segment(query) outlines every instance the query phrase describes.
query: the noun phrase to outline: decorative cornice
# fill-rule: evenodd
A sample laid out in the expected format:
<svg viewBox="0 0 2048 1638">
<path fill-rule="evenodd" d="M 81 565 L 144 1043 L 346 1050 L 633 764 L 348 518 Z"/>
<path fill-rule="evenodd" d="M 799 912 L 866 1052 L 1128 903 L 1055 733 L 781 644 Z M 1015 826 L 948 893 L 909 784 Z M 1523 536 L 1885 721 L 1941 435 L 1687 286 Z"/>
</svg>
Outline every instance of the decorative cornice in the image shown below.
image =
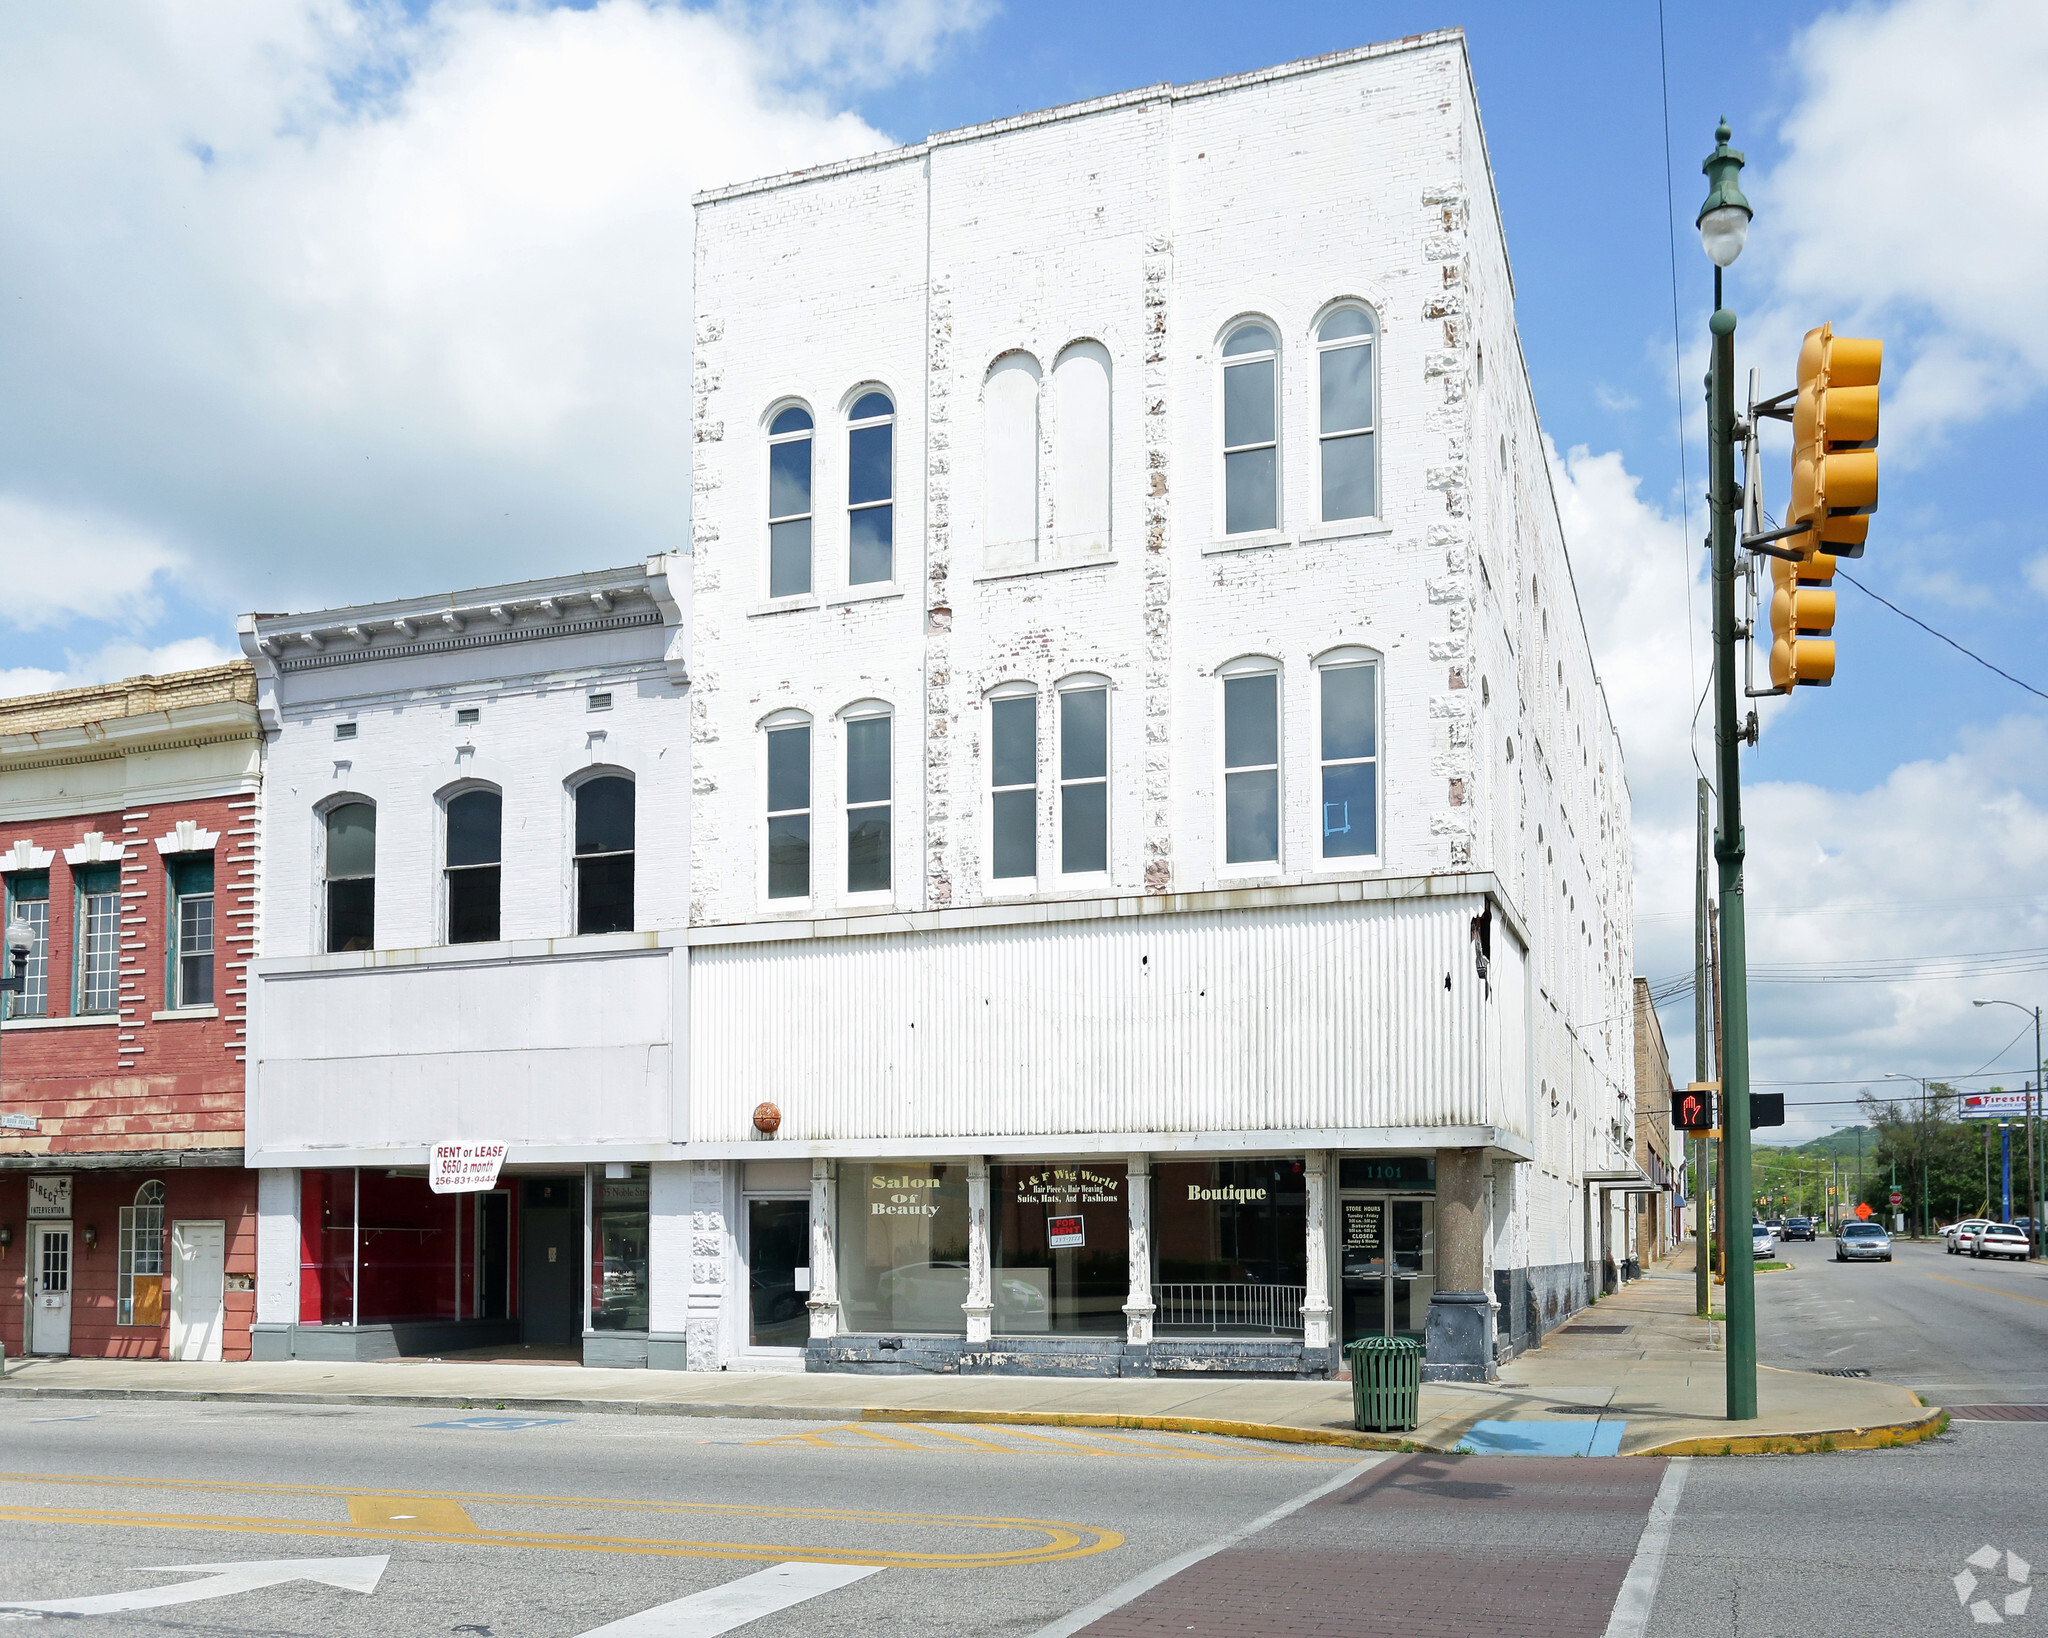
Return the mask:
<svg viewBox="0 0 2048 1638">
<path fill-rule="evenodd" d="M 76 866 L 118 862 L 126 856 L 126 845 L 121 843 L 108 843 L 101 832 L 87 832 L 78 845 L 62 849 L 67 865 Z"/>
<path fill-rule="evenodd" d="M 440 616 L 448 635 L 429 637 L 423 635 L 349 650 L 279 653 L 273 661 L 280 673 L 290 674 L 364 662 L 467 650 L 516 642 L 550 639 L 662 624 L 662 615 L 656 607 L 636 611 L 534 624 L 465 629 L 467 614 L 449 611 Z M 426 617 L 391 623 L 394 631 L 402 624 L 432 629 Z M 282 645 L 286 639 L 266 633 L 263 641 Z M 305 633 L 297 640 L 308 642 L 315 634 Z M 492 618 L 488 611 L 480 611 L 486 619 Z"/>
<path fill-rule="evenodd" d="M 38 871 L 47 869 L 54 859 L 53 851 L 36 848 L 28 837 L 16 838 L 11 848 L 0 854 L 0 873 L 23 871 Z"/>
<path fill-rule="evenodd" d="M 160 855 L 213 851 L 217 847 L 219 833 L 202 829 L 193 820 L 179 820 L 172 832 L 154 840 L 154 846 Z"/>
</svg>

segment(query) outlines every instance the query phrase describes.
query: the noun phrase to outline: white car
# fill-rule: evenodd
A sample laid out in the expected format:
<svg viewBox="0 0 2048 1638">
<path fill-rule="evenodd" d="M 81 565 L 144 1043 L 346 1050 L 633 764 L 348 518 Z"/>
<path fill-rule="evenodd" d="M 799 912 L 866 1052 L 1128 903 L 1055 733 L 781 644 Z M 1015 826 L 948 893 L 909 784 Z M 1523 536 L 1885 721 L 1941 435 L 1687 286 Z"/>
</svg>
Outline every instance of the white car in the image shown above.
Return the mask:
<svg viewBox="0 0 2048 1638">
<path fill-rule="evenodd" d="M 1957 1255 L 1963 1250 L 1963 1241 L 1970 1235 L 1987 1224 L 1988 1220 L 1977 1218 L 1963 1220 L 1942 1230 L 1948 1254 Z"/>
<path fill-rule="evenodd" d="M 1978 1225 L 1964 1242 L 1970 1256 L 1978 1258 L 1992 1256 L 2027 1261 L 2032 1251 L 2026 1232 L 2013 1224 L 1990 1222 Z"/>
<path fill-rule="evenodd" d="M 1757 1259 L 1767 1259 L 1773 1256 L 1777 1248 L 1776 1237 L 1768 1223 L 1753 1223 L 1753 1256 Z"/>
</svg>

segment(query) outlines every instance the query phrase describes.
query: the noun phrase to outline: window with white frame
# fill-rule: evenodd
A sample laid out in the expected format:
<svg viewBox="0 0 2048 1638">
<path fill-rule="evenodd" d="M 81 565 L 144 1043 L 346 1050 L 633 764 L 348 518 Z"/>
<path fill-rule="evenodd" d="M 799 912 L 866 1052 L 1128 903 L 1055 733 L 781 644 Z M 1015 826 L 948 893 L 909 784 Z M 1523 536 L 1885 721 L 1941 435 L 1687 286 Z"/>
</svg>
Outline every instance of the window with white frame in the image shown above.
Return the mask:
<svg viewBox="0 0 2048 1638">
<path fill-rule="evenodd" d="M 806 721 L 768 727 L 765 736 L 766 769 L 767 895 L 771 899 L 805 899 L 811 894 L 812 798 L 811 725 Z"/>
<path fill-rule="evenodd" d="M 1225 864 L 1276 862 L 1280 856 L 1280 774 L 1279 673 L 1268 661 L 1243 662 L 1224 677 Z"/>
<path fill-rule="evenodd" d="M 118 1006 L 119 889 L 118 865 L 79 867 L 74 873 L 75 929 L 75 1014 L 115 1013 Z"/>
<path fill-rule="evenodd" d="M 894 405 L 885 393 L 870 390 L 855 402 L 849 415 L 848 456 L 849 585 L 884 583 L 893 580 L 893 453 Z"/>
<path fill-rule="evenodd" d="M 1029 685 L 1011 685 L 990 699 L 991 859 L 991 876 L 998 881 L 1035 877 L 1037 870 L 1037 697 Z"/>
<path fill-rule="evenodd" d="M 502 796 L 497 790 L 479 789 L 454 794 L 445 804 L 445 882 L 448 943 L 493 942 L 500 938 L 502 850 Z"/>
<path fill-rule="evenodd" d="M 1079 682 L 1062 686 L 1059 695 L 1059 768 L 1061 869 L 1063 874 L 1091 874 L 1107 872 L 1107 774 L 1108 768 L 1107 685 Z"/>
<path fill-rule="evenodd" d="M 617 774 L 587 779 L 575 788 L 574 866 L 576 881 L 576 930 L 580 935 L 632 931 L 635 925 L 636 790 L 633 780 Z"/>
<path fill-rule="evenodd" d="M 774 598 L 806 594 L 812 590 L 813 454 L 813 420 L 808 410 L 793 404 L 774 415 L 769 428 L 769 597 Z"/>
<path fill-rule="evenodd" d="M 162 1323 L 163 1229 L 165 1186 L 160 1180 L 148 1180 L 138 1188 L 133 1204 L 119 1209 L 117 1260 L 117 1325 L 157 1326 Z"/>
<path fill-rule="evenodd" d="M 1321 514 L 1324 522 L 1378 516 L 1375 421 L 1374 324 L 1370 311 L 1346 306 L 1328 315 L 1317 332 L 1320 399 L 1319 444 L 1321 475 Z"/>
<path fill-rule="evenodd" d="M 1278 347 L 1274 331 L 1262 322 L 1248 322 L 1233 330 L 1223 345 L 1223 440 L 1225 535 L 1271 531 L 1279 525 L 1277 429 Z"/>
<path fill-rule="evenodd" d="M 327 931 L 326 947 L 329 952 L 358 951 L 373 949 L 376 852 L 376 809 L 368 802 L 347 802 L 330 809 L 324 816 Z"/>
<path fill-rule="evenodd" d="M 23 991 L 0 996 L 0 1017 L 40 1017 L 48 1015 L 49 876 L 47 871 L 12 871 L 5 876 L 5 925 L 21 920 L 31 926 L 34 937 L 25 971 Z"/>
<path fill-rule="evenodd" d="M 850 716 L 845 719 L 846 769 L 845 800 L 846 822 L 846 891 L 850 894 L 887 892 L 891 886 L 891 717 L 884 713 Z"/>
<path fill-rule="evenodd" d="M 1320 718 L 1320 821 L 1322 858 L 1333 859 L 1376 855 L 1379 851 L 1377 824 L 1378 768 L 1378 665 L 1362 657 L 1328 660 L 1319 668 Z"/>
<path fill-rule="evenodd" d="M 212 854 L 169 857 L 166 861 L 170 889 L 168 1003 L 172 1009 L 210 1007 L 214 1002 L 215 886 Z"/>
</svg>

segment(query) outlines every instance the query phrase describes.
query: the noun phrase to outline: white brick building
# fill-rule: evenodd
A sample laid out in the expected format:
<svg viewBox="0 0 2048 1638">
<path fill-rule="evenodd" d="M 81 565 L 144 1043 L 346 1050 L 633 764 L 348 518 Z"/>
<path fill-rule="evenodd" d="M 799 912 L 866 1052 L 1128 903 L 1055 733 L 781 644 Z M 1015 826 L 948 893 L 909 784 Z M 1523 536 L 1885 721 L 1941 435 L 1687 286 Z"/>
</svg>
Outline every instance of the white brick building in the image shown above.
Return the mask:
<svg viewBox="0 0 2048 1638">
<path fill-rule="evenodd" d="M 1570 576 L 1514 318 L 1511 277 L 1462 39 L 1453 31 L 1185 88 L 1158 86 L 705 195 L 698 200 L 690 916 L 691 1366 L 1323 1371 L 1329 1345 L 1370 1329 L 1425 1331 L 1438 1374 L 1481 1373 L 1584 1300 L 1630 1185 L 1632 924 L 1626 784 Z"/>
</svg>

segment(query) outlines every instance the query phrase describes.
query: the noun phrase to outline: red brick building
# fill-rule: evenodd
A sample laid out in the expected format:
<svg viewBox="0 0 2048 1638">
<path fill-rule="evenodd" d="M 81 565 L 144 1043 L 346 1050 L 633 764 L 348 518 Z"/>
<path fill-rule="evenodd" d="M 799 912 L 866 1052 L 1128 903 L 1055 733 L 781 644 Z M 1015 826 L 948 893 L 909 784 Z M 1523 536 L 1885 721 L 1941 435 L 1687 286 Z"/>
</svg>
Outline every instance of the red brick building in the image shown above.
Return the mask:
<svg viewBox="0 0 2048 1638">
<path fill-rule="evenodd" d="M 250 666 L 240 663 L 0 701 L 0 868 L 6 921 L 27 920 L 37 933 L 23 994 L 6 996 L 0 1027 L 0 1332 L 8 1351 L 134 1358 L 247 1358 L 254 1303 L 255 1174 L 244 1170 L 245 969 L 255 934 L 258 789 L 262 748 Z"/>
</svg>

